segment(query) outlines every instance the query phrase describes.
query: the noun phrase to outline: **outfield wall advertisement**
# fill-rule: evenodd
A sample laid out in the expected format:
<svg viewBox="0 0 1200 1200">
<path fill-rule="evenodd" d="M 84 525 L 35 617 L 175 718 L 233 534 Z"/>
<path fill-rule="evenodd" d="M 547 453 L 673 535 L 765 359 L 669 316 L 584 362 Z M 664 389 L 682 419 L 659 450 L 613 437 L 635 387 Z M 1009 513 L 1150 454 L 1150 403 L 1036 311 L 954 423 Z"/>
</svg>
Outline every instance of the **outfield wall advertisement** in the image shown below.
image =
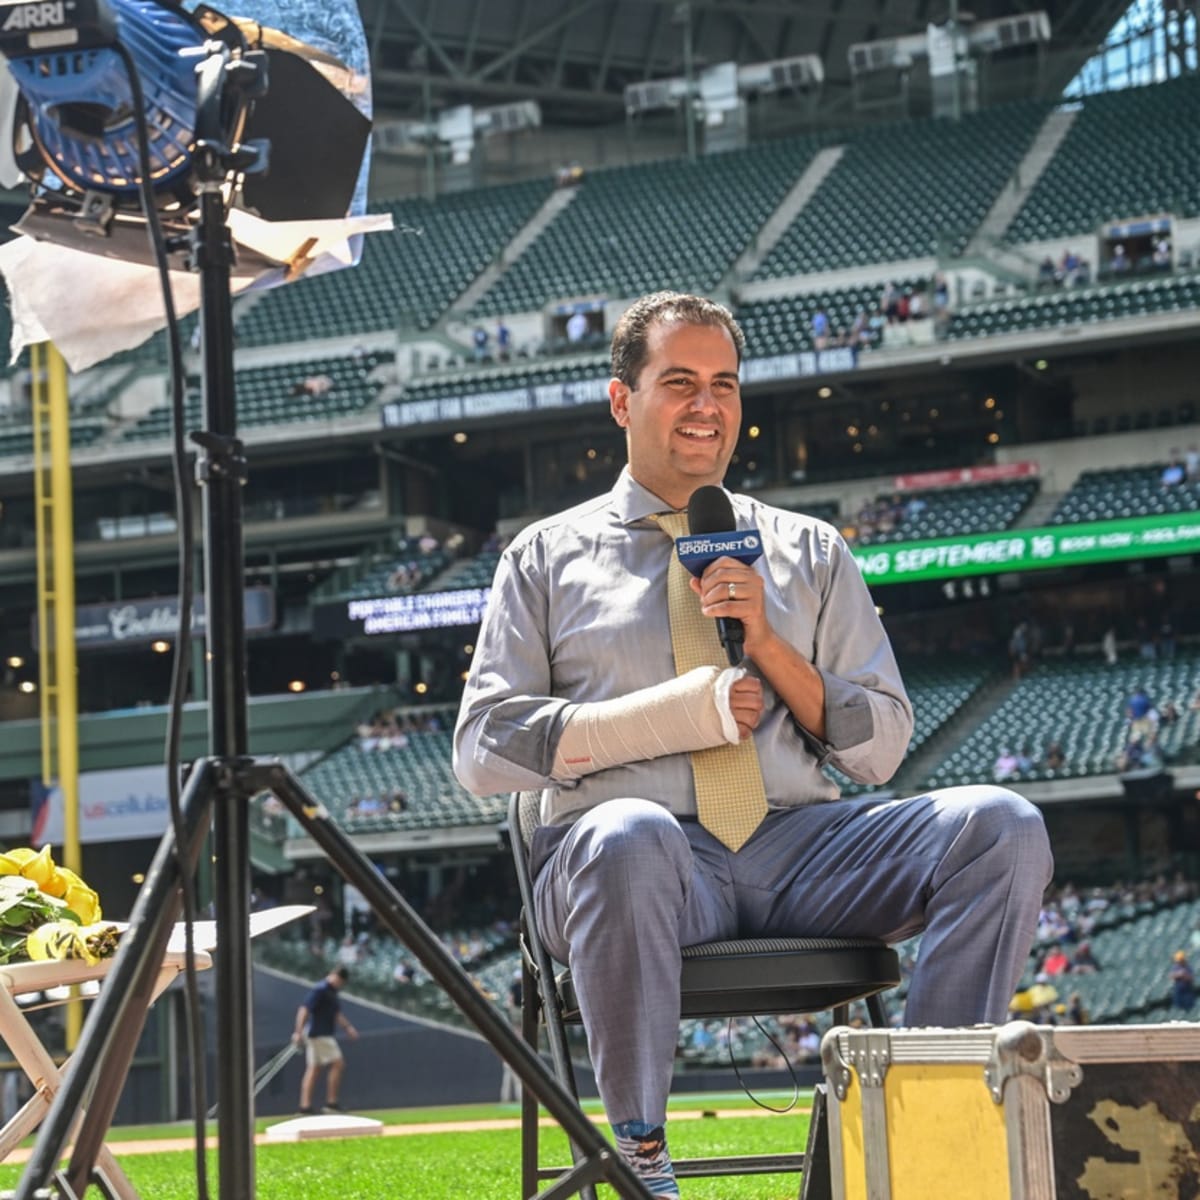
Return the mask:
<svg viewBox="0 0 1200 1200">
<path fill-rule="evenodd" d="M 1091 563 L 1200 552 L 1200 511 L 1051 527 L 1009 530 L 957 537 L 855 548 L 854 556 L 868 584 L 887 584 L 930 580 L 1046 568 L 1063 568 Z"/>
<path fill-rule="evenodd" d="M 169 800 L 165 765 L 83 772 L 79 775 L 79 836 L 82 844 L 135 840 L 162 836 L 169 822 Z M 62 845 L 65 834 L 64 795 L 57 782 L 48 788 L 38 780 L 31 786 L 33 845 Z"/>
</svg>

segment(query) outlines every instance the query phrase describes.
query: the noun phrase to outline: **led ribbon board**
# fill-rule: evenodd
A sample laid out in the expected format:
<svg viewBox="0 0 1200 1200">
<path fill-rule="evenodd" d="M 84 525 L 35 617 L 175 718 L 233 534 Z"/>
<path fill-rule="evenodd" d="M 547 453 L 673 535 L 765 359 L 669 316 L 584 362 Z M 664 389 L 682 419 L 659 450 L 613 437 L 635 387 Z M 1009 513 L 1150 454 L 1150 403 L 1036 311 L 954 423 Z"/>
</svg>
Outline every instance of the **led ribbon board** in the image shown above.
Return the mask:
<svg viewBox="0 0 1200 1200">
<path fill-rule="evenodd" d="M 1200 511 L 1041 528 L 1008 530 L 985 534 L 856 548 L 853 554 L 868 584 L 885 584 L 933 580 L 1171 555 L 1200 552 Z"/>
</svg>

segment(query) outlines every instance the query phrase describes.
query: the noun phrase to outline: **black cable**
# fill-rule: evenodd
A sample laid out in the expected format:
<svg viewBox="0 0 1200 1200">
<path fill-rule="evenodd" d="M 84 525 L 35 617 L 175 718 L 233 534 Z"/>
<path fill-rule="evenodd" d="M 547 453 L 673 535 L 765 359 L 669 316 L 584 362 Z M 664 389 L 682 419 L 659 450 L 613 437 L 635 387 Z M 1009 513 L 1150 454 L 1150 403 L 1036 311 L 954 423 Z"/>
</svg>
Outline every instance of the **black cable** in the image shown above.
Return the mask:
<svg viewBox="0 0 1200 1200">
<path fill-rule="evenodd" d="M 136 62 L 123 43 L 114 45 L 129 78 L 135 121 L 141 202 L 147 221 L 147 233 L 162 291 L 165 314 L 172 417 L 172 458 L 179 551 L 179 626 L 173 659 L 166 736 L 166 766 L 170 809 L 185 928 L 185 1022 L 191 1062 L 191 1084 L 198 1200 L 207 1200 L 205 1056 L 194 955 L 195 900 L 192 879 L 184 851 L 186 840 L 180 798 L 180 766 L 183 708 L 187 695 L 190 670 L 192 617 L 194 604 L 194 542 L 192 497 L 187 473 L 185 379 L 180 331 L 171 288 L 169 258 L 151 179 L 152 171 L 144 95 Z"/>
<path fill-rule="evenodd" d="M 799 1100 L 800 1088 L 798 1077 L 793 1064 L 775 1038 L 761 1023 L 755 1015 L 752 1019 L 756 1028 L 776 1050 L 783 1059 L 786 1065 L 792 1082 L 793 1094 L 786 1106 L 779 1108 L 765 1102 L 755 1095 L 743 1077 L 734 1057 L 732 1033 L 734 1018 L 729 1018 L 727 1028 L 728 1036 L 727 1049 L 730 1064 L 737 1080 L 745 1095 L 761 1108 L 776 1114 L 786 1114 L 795 1108 Z"/>
</svg>

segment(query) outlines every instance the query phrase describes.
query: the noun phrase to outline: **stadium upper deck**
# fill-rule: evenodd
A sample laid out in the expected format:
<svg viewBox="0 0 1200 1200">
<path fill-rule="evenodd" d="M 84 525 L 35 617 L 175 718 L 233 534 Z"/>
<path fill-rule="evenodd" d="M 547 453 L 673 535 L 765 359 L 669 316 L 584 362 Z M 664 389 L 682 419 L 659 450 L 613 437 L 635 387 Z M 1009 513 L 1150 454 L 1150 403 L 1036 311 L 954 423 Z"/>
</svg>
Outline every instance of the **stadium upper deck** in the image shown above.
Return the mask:
<svg viewBox="0 0 1200 1200">
<path fill-rule="evenodd" d="M 464 416 L 505 412 L 503 402 L 470 400 L 511 392 L 517 412 L 530 404 L 525 390 L 601 380 L 606 370 L 557 354 L 547 312 L 556 305 L 587 297 L 614 314 L 629 297 L 656 286 L 696 288 L 730 299 L 747 325 L 751 360 L 746 384 L 903 367 L 908 362 L 994 353 L 1000 333 L 1014 351 L 1053 342 L 1065 327 L 1080 345 L 1088 339 L 1143 336 L 1194 324 L 1200 292 L 1192 267 L 1200 240 L 1200 121 L 1200 80 L 1188 79 L 1084 100 L 1071 114 L 1072 126 L 1043 171 L 1029 165 L 1051 112 L 1045 103 L 1015 103 L 950 121 L 924 120 L 823 138 L 793 138 L 703 158 L 595 171 L 564 195 L 548 179 L 384 205 L 396 218 L 396 231 L 367 238 L 362 266 L 274 291 L 239 309 L 237 336 L 249 425 L 286 425 L 294 412 L 286 364 L 327 350 L 331 362 L 368 346 L 397 360 L 390 386 L 344 387 L 304 417 L 329 416 L 322 434 L 366 427 L 340 418 L 357 413 L 369 425 L 385 404 L 401 426 L 433 422 L 451 408 L 410 407 L 431 396 L 457 401 Z M 122 417 L 121 390 L 162 369 L 153 345 L 108 364 L 104 405 L 75 427 L 80 467 L 105 457 L 166 451 L 165 408 L 136 423 Z M 1111 255 L 1101 225 L 1159 216 L 1168 246 L 1165 259 L 1103 273 Z M 29 427 L 17 403 L 0 431 L 0 471 L 28 469 Z M 886 283 L 915 294 L 930 320 L 892 329 L 877 308 Z M 1044 264 L 1068 250 L 1086 265 L 1065 279 Z M 487 325 L 487 360 L 473 373 L 472 330 Z M 492 323 L 498 317 L 510 326 L 511 350 L 499 362 Z M 824 357 L 817 360 L 813 317 L 821 311 L 830 319 Z M 1005 251 L 979 233 L 1004 224 Z"/>
</svg>

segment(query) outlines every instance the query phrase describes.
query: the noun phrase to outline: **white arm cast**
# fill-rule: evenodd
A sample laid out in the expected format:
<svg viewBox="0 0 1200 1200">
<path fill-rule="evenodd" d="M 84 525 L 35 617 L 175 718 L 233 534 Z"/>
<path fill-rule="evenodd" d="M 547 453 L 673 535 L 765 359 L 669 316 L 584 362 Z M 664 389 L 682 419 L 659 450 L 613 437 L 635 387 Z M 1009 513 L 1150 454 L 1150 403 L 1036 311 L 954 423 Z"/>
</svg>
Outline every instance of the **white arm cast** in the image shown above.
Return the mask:
<svg viewBox="0 0 1200 1200">
<path fill-rule="evenodd" d="M 576 779 L 608 767 L 737 742 L 740 737 L 729 705 L 729 686 L 746 672 L 742 668 L 700 667 L 676 678 L 613 700 L 579 704 L 568 716 L 558 744 L 552 775 L 557 779 Z"/>
</svg>

